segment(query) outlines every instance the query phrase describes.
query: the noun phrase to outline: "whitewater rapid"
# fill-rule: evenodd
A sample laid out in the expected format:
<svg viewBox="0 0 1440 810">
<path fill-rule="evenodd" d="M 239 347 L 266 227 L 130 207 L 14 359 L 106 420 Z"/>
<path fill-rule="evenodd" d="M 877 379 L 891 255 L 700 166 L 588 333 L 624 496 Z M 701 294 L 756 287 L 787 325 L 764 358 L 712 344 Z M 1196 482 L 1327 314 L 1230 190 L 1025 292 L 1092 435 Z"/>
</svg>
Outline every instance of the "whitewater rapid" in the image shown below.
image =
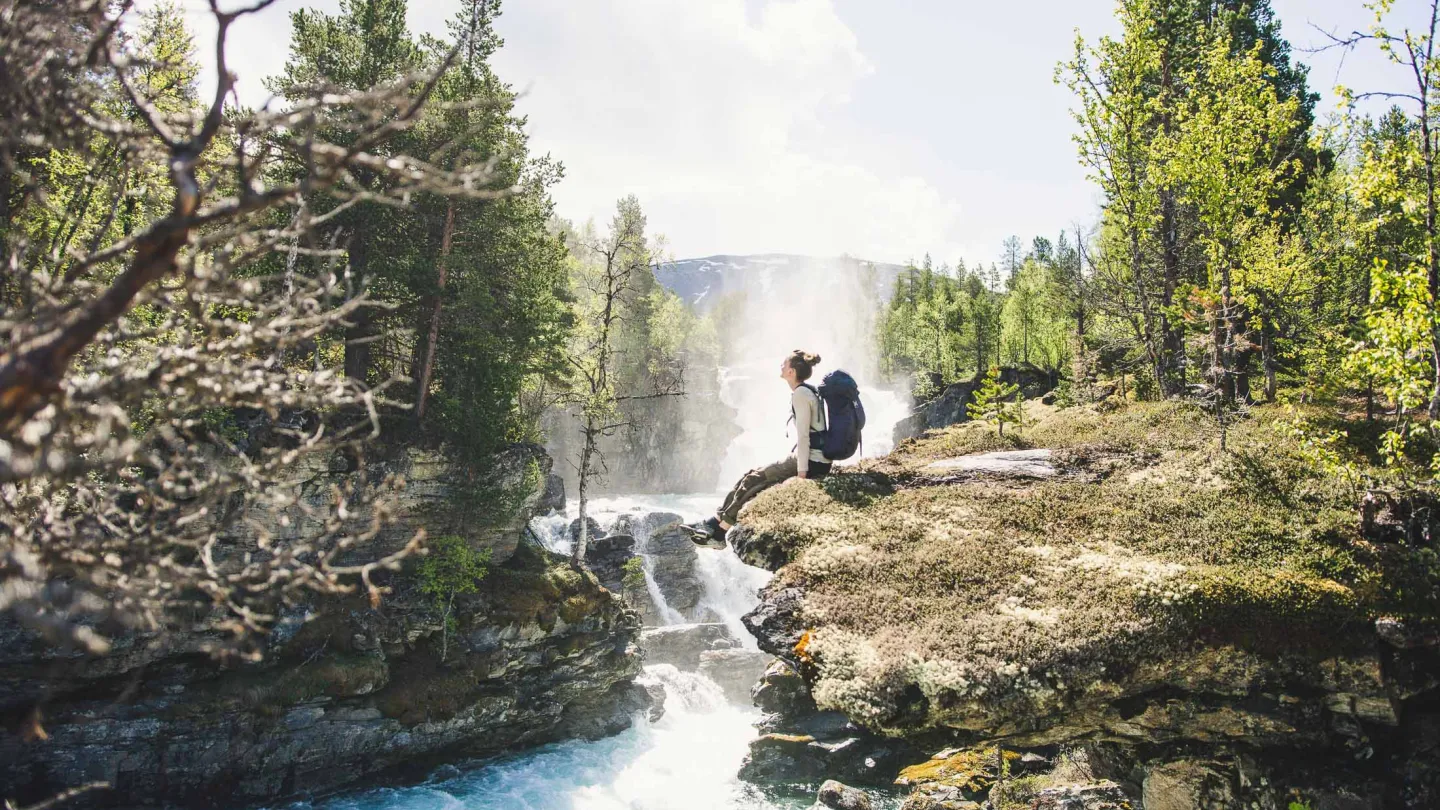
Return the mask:
<svg viewBox="0 0 1440 810">
<path fill-rule="evenodd" d="M 753 706 L 730 703 L 719 686 L 702 674 L 662 664 L 645 667 L 643 678 L 665 686 L 665 715 L 653 723 L 641 714 L 627 731 L 604 740 L 562 742 L 508 757 L 444 766 L 419 785 L 375 789 L 292 806 L 292 810 L 798 810 L 813 806 L 814 796 L 771 795 L 737 778 L 761 715 Z M 701 605 L 726 623 L 731 636 L 747 649 L 758 649 L 740 619 L 758 603 L 758 591 L 770 580 L 771 573 L 744 565 L 729 549 L 698 551 L 694 568 L 705 590 Z M 692 522 L 713 514 L 722 492 L 678 495 L 608 497 L 591 500 L 588 511 L 607 532 L 625 514 L 637 522 L 648 513 L 670 513 Z M 767 427 L 747 424 L 724 461 L 721 488 L 758 461 L 782 456 L 789 450 L 782 426 L 774 424 L 772 409 Z M 864 455 L 871 458 L 889 452 L 891 427 L 909 411 L 900 398 L 886 392 L 861 390 L 870 416 Z M 572 500 L 565 512 L 536 518 L 530 527 L 550 551 L 567 555 L 571 547 L 568 526 L 578 513 Z M 685 619 L 667 604 L 653 577 L 654 565 L 646 555 L 649 536 L 637 536 L 636 553 L 641 557 L 648 591 L 663 625 L 683 624 Z M 747 384 L 736 375 L 729 378 L 722 390 L 733 393 Z M 876 810 L 895 808 L 893 800 L 874 795 Z"/>
<path fill-rule="evenodd" d="M 531 810 L 790 810 L 810 806 L 811 800 L 768 797 L 736 778 L 761 714 L 756 709 L 728 702 L 719 686 L 701 674 L 662 664 L 645 667 L 644 679 L 661 683 L 666 693 L 664 717 L 653 723 L 638 715 L 631 729 L 601 741 L 560 743 L 505 758 L 442 767 L 422 784 L 399 788 L 378 788 L 313 804 L 295 805 L 294 810 Z M 735 638 L 754 650 L 754 640 L 740 623 L 740 617 L 756 604 L 758 590 L 769 580 L 770 573 L 744 565 L 730 550 L 700 550 L 695 565 L 706 591 L 702 604 L 723 618 Z M 591 501 L 589 513 L 607 530 L 625 513 L 637 517 L 658 512 L 678 514 L 687 521 L 698 519 L 712 511 L 720 495 L 708 494 L 605 498 Z M 568 524 L 576 516 L 574 506 L 566 513 L 537 518 L 531 523 L 537 537 L 554 553 L 569 553 Z M 667 604 L 651 578 L 648 587 L 668 625 L 684 622 Z M 645 539 L 637 538 L 643 559 Z"/>
</svg>

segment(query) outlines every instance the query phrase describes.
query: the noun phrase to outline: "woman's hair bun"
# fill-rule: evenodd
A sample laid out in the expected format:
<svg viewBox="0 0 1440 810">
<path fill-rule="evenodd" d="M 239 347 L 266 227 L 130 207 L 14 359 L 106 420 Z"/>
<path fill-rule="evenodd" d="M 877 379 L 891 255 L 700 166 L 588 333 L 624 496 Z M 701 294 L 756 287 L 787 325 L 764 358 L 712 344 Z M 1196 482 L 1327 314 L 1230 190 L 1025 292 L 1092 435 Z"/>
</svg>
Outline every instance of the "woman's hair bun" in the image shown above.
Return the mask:
<svg viewBox="0 0 1440 810">
<path fill-rule="evenodd" d="M 803 382 L 810 377 L 814 366 L 819 364 L 821 360 L 820 356 L 806 351 L 797 349 L 792 351 L 787 360 L 788 364 L 796 370 L 797 378 Z"/>
</svg>

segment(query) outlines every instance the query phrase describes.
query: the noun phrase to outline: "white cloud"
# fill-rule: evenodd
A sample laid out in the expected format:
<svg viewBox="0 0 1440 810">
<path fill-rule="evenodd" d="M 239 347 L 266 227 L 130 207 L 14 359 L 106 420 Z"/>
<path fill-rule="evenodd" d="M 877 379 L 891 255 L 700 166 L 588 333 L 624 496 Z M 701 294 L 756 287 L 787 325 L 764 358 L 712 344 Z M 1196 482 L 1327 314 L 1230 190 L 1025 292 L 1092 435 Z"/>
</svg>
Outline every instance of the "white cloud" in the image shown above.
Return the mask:
<svg viewBox="0 0 1440 810">
<path fill-rule="evenodd" d="M 921 178 L 884 176 L 845 145 L 843 134 L 826 131 L 823 115 L 831 105 L 841 105 L 873 68 L 829 0 L 781 0 L 748 15 L 745 0 L 610 0 L 576 3 L 565 0 L 536 0 L 508 7 L 500 25 L 508 45 L 497 59 L 500 72 L 527 93 L 520 106 L 529 115 L 535 146 L 565 161 L 568 176 L 555 195 L 564 215 L 605 220 L 618 197 L 633 192 L 642 199 L 654 229 L 666 234 L 676 254 L 778 251 L 832 255 L 844 252 L 877 259 L 904 259 L 930 248 L 945 249 L 944 236 L 953 230 L 961 209 Z"/>
<path fill-rule="evenodd" d="M 682 257 L 718 253 L 787 252 L 904 260 L 932 250 L 938 257 L 959 255 L 960 205 L 922 177 L 893 175 L 880 167 L 874 137 L 865 143 L 825 121 L 875 69 L 829 0 L 511 0 L 498 24 L 507 43 L 496 59 L 498 73 L 524 93 L 519 109 L 529 117 L 532 147 L 564 161 L 568 175 L 554 194 L 563 217 L 607 221 L 618 198 L 634 192 L 650 216 L 651 230 L 666 235 L 672 252 Z M 229 53 L 243 102 L 257 106 L 267 98 L 260 80 L 281 70 L 288 52 L 289 12 L 308 5 L 334 13 L 339 0 L 281 0 L 261 14 L 243 18 L 233 29 Z M 459 3 L 411 1 L 411 29 L 439 34 Z M 207 68 L 212 68 L 213 23 L 201 2 L 182 3 Z"/>
</svg>

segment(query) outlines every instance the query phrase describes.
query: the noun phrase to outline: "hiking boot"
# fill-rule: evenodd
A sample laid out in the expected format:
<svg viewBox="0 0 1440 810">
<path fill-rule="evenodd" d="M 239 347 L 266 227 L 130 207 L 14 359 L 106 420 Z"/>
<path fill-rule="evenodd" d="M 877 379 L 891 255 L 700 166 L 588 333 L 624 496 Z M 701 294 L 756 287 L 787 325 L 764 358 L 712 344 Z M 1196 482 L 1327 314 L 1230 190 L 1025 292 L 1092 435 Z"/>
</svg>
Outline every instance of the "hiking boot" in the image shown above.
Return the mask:
<svg viewBox="0 0 1440 810">
<path fill-rule="evenodd" d="M 718 519 L 713 517 L 694 524 L 685 524 L 681 527 L 690 537 L 695 544 L 706 548 L 722 549 L 726 548 L 725 531 L 721 526 Z"/>
</svg>

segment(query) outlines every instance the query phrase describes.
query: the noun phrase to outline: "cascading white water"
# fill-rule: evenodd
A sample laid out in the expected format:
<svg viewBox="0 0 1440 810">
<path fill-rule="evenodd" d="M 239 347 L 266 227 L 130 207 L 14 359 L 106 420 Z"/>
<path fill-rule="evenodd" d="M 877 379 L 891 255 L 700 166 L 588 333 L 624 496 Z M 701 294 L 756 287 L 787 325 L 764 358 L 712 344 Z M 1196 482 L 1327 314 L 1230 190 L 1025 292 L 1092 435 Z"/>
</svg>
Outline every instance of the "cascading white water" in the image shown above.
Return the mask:
<svg viewBox="0 0 1440 810">
<path fill-rule="evenodd" d="M 702 674 L 660 664 L 645 667 L 644 678 L 665 686 L 665 715 L 655 723 L 638 716 L 632 729 L 606 740 L 557 744 L 503 759 L 443 769 L 421 786 L 371 791 L 325 802 L 321 810 L 407 810 L 411 808 L 463 808 L 467 810 L 794 810 L 811 807 L 813 797 L 769 797 L 736 776 L 756 732 L 757 710 L 727 701 L 720 687 Z M 728 449 L 716 489 L 726 489 L 749 468 L 784 457 L 794 442 L 785 434 L 789 395 L 778 378 L 780 362 L 789 349 L 800 347 L 823 355 L 821 374 L 838 366 L 853 372 L 862 383 L 875 379 L 876 367 L 871 330 L 875 305 L 874 286 L 843 272 L 818 272 L 814 265 L 790 274 L 777 264 L 753 282 L 751 299 L 731 327 L 739 361 L 720 371 L 722 400 L 736 410 L 742 433 Z M 700 550 L 694 568 L 704 592 L 697 612 L 717 615 L 741 645 L 755 651 L 755 640 L 743 627 L 740 617 L 753 608 L 771 573 L 746 566 L 731 551 Z M 712 515 L 722 496 L 718 493 L 592 499 L 587 511 L 607 531 L 627 513 L 638 526 L 646 513 L 666 512 L 693 521 Z M 890 452 L 893 425 L 909 413 L 907 398 L 862 385 L 868 418 L 863 456 L 872 457 Z M 572 545 L 567 527 L 576 516 L 573 502 L 569 513 L 537 518 L 531 528 L 549 550 L 568 555 Z M 648 535 L 635 537 L 650 596 L 664 625 L 685 622 L 668 603 L 655 580 Z M 876 808 L 892 807 L 888 800 L 877 800 Z"/>
</svg>

